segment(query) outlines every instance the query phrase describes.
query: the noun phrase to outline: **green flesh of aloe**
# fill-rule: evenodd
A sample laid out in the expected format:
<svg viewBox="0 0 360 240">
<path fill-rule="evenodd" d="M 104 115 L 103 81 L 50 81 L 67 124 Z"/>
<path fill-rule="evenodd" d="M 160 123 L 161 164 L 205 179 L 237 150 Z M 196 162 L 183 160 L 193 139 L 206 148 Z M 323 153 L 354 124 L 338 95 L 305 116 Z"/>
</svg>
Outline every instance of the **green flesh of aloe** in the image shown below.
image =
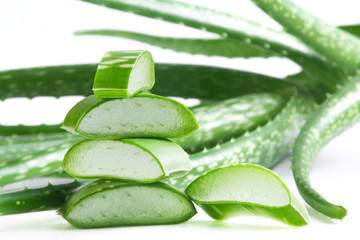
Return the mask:
<svg viewBox="0 0 360 240">
<path fill-rule="evenodd" d="M 252 214 L 262 216 L 267 216 L 284 222 L 290 225 L 299 226 L 308 224 L 308 216 L 305 207 L 292 195 L 287 187 L 279 177 L 273 172 L 265 168 L 258 165 L 248 164 L 239 164 L 215 169 L 201 176 L 191 183 L 185 191 L 187 195 L 213 218 L 217 220 L 223 220 L 235 215 Z"/>
<path fill-rule="evenodd" d="M 155 76 L 154 63 L 151 54 L 147 51 L 120 51 L 116 52 L 107 52 L 98 66 L 94 81 L 93 90 L 94 93 L 97 98 L 109 98 L 130 97 L 143 90 L 149 90 L 154 86 Z"/>
<path fill-rule="evenodd" d="M 136 138 L 132 139 L 110 140 L 85 140 L 71 147 L 65 156 L 62 166 L 67 173 L 78 178 L 97 178 L 122 180 L 130 182 L 141 182 L 145 183 L 154 182 L 165 177 L 171 177 L 182 176 L 191 169 L 190 161 L 186 153 L 176 144 L 168 140 L 152 139 L 141 139 Z"/>
<path fill-rule="evenodd" d="M 128 183 L 118 181 L 104 180 L 99 180 L 89 184 L 78 191 L 70 198 L 60 210 L 60 212 L 66 220 L 75 226 L 83 228 L 89 228 L 132 225 L 146 225 L 169 224 L 184 222 L 197 213 L 193 204 L 184 194 L 165 184 L 159 182 L 150 184 Z"/>
<path fill-rule="evenodd" d="M 65 119 L 62 128 L 72 133 L 77 133 L 87 138 L 106 139 L 113 139 L 131 137 L 144 137 L 173 138 L 185 136 L 195 131 L 198 127 L 196 120 L 191 111 L 181 104 L 176 101 L 167 98 L 149 94 L 139 94 L 135 97 L 131 98 L 105 99 L 98 99 L 94 96 L 90 96 L 81 101 L 70 110 Z"/>
</svg>

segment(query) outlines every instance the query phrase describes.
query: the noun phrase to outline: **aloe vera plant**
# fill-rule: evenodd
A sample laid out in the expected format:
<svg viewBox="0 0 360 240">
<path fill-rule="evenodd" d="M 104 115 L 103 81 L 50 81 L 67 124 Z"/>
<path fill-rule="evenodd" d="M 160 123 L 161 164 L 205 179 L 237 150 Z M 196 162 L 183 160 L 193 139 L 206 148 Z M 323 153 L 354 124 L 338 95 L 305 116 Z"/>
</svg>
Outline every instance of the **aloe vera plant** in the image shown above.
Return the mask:
<svg viewBox="0 0 360 240">
<path fill-rule="evenodd" d="M 145 183 L 154 182 L 165 177 L 170 177 L 181 176 L 191 169 L 191 163 L 186 153 L 176 144 L 168 140 L 164 140 L 147 138 L 147 139 L 134 138 L 132 139 L 110 140 L 86 140 L 72 146 L 68 151 L 65 156 L 61 167 L 69 174 L 75 177 L 82 178 L 90 178 L 94 179 L 99 178 L 121 180 L 129 182 L 140 182 Z"/>
<path fill-rule="evenodd" d="M 214 56 L 234 57 L 271 56 L 282 56 L 295 62 L 303 68 L 301 73 L 283 79 L 279 79 L 252 73 L 203 66 L 156 64 L 156 84 L 150 92 L 154 94 L 198 99 L 201 106 L 193 108 L 194 115 L 201 119 L 204 115 L 204 121 L 200 123 L 199 133 L 175 140 L 190 153 L 193 169 L 184 176 L 176 179 L 164 179 L 163 181 L 183 191 L 195 178 L 208 171 L 224 165 L 248 162 L 273 167 L 288 153 L 289 145 L 294 143 L 294 138 L 301 132 L 299 137 L 296 141 L 293 156 L 293 172 L 300 192 L 308 204 L 323 213 L 333 218 L 343 218 L 346 212 L 342 207 L 333 206 L 317 194 L 310 186 L 308 176 L 310 163 L 318 150 L 336 135 L 359 120 L 358 103 L 356 98 L 358 77 L 353 77 L 359 66 L 359 49 L 358 26 L 340 27 L 353 35 L 326 24 L 304 12 L 289 1 L 253 1 L 285 27 L 284 31 L 271 30 L 233 15 L 185 3 L 181 3 L 168 0 L 85 0 L 85 1 L 148 17 L 186 25 L 195 28 L 218 34 L 219 39 L 177 39 L 129 32 L 109 30 L 97 30 L 83 31 L 78 34 L 93 34 L 128 38 L 177 51 Z M 91 94 L 91 86 L 98 64 L 82 65 L 62 66 L 15 70 L 0 72 L 0 100 L 12 97 L 20 97 L 82 95 L 87 96 Z M 16 127 L 0 126 L 1 140 L 4 140 L 0 153 L 3 165 L 0 170 L 4 172 L 18 164 L 38 170 L 24 176 L 29 178 L 57 173 L 60 160 L 53 158 L 54 166 L 42 173 L 38 172 L 46 165 L 25 165 L 28 160 L 27 153 L 36 156 L 37 142 L 27 144 L 33 149 L 20 154 L 16 149 L 21 149 L 22 143 L 16 141 L 12 134 L 16 133 L 20 139 L 32 141 L 33 135 L 41 132 L 45 138 L 55 133 L 65 134 L 55 126 Z M 257 112 L 252 119 L 257 119 L 252 125 L 235 127 L 227 132 L 225 129 L 235 125 L 220 118 L 220 127 L 212 126 L 205 128 L 211 137 L 195 137 L 201 135 L 201 123 L 204 127 L 211 122 L 206 120 L 206 116 L 216 116 L 217 107 L 226 106 L 229 114 L 235 114 L 235 109 L 231 109 L 230 98 L 240 101 L 250 94 L 258 94 L 261 106 L 265 106 L 265 98 L 261 98 L 263 93 L 279 99 L 265 112 Z M 23 174 L 19 177 L 15 174 L 5 178 L 4 184 L 24 179 Z M 49 141 L 48 145 L 51 151 L 40 153 L 51 155 L 55 150 L 50 147 L 60 143 Z M 62 142 L 79 141 L 79 137 L 73 136 Z M 304 128 L 300 131 L 306 115 L 310 116 Z M 314 111 L 311 106 L 314 102 L 321 105 Z M 36 89 L 29 91 L 29 86 L 36 86 Z M 76 127 L 74 122 L 70 129 L 74 131 Z M 18 161 L 22 156 L 26 160 Z"/>
<path fill-rule="evenodd" d="M 116 52 L 112 51 L 105 54 L 98 66 L 94 81 L 93 90 L 94 93 L 97 98 L 108 98 L 127 97 L 132 96 L 141 91 L 145 90 L 149 90 L 153 87 L 155 78 L 154 73 L 154 63 L 151 54 L 147 51 L 120 51 Z"/>
<path fill-rule="evenodd" d="M 124 11 L 130 11 L 151 18 L 160 18 L 166 21 L 183 24 L 192 27 L 220 34 L 224 38 L 255 45 L 274 53 L 281 54 L 297 63 L 303 67 L 303 72 L 297 75 L 289 77 L 290 81 L 296 81 L 312 93 L 319 104 L 326 99 L 326 94 L 338 91 L 340 85 L 346 84 L 351 76 L 360 68 L 359 51 L 360 39 L 336 28 L 330 26 L 302 10 L 289 1 L 253 1 L 267 13 L 284 26 L 285 30 L 297 37 L 307 45 L 297 44 L 291 39 L 290 35 L 283 33 L 272 34 L 273 32 L 262 29 L 263 31 L 257 31 L 259 27 L 238 17 L 185 3 L 181 3 L 170 1 L 144 1 L 111 0 L 102 1 L 101 5 Z M 119 36 L 147 42 L 152 42 L 152 36 L 137 35 L 122 32 L 95 30 L 83 32 L 85 34 L 91 34 Z M 175 40 L 163 39 L 162 43 L 151 43 L 174 49 L 178 47 L 170 44 Z M 307 193 L 307 202 L 313 206 L 312 202 L 316 202 L 317 196 Z M 293 165 L 298 169 L 302 168 L 303 161 L 297 160 L 302 163 Z M 84 0 L 91 3 L 100 4 L 98 0 Z M 316 208 L 329 216 L 325 210 L 328 206 L 322 209 Z M 339 123 L 339 126 L 346 128 L 348 124 Z M 281 36 L 282 41 L 278 41 L 274 35 Z M 178 48 L 179 52 L 185 50 Z M 253 25 L 248 28 L 243 27 Z"/>
</svg>

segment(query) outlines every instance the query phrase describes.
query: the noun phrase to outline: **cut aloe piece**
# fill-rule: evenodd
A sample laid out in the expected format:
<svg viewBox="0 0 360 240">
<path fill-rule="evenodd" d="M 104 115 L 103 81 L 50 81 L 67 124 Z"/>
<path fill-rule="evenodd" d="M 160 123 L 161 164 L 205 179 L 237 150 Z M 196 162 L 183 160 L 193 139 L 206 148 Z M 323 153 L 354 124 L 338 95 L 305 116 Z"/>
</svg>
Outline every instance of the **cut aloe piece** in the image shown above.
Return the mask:
<svg viewBox="0 0 360 240">
<path fill-rule="evenodd" d="M 208 215 L 217 220 L 223 220 L 236 215 L 243 215 L 248 214 L 271 217 L 293 226 L 302 226 L 308 224 L 308 215 L 304 206 L 289 190 L 282 180 L 273 172 L 261 166 L 252 164 L 239 164 L 216 169 L 208 172 L 198 178 L 189 185 L 185 191 L 188 196 L 197 204 L 206 211 Z"/>
<path fill-rule="evenodd" d="M 72 133 L 77 133 L 87 138 L 106 139 L 113 139 L 133 137 L 175 138 L 185 136 L 195 131 L 198 127 L 197 121 L 191 111 L 179 102 L 168 98 L 150 94 L 141 93 L 132 98 L 98 99 L 93 95 L 86 98 L 79 102 L 70 110 L 65 118 L 62 128 Z"/>
<path fill-rule="evenodd" d="M 92 178 L 113 179 L 145 183 L 154 182 L 165 177 L 180 177 L 187 173 L 191 168 L 191 164 L 187 155 L 180 146 L 168 140 L 152 139 L 124 139 L 120 140 L 86 140 L 72 146 L 66 154 L 62 166 L 67 173 L 78 178 Z"/>
<path fill-rule="evenodd" d="M 98 66 L 94 81 L 93 90 L 94 93 L 97 98 L 113 98 L 130 97 L 143 90 L 149 90 L 153 87 L 155 80 L 155 72 L 153 59 L 150 53 L 151 52 L 138 50 L 136 51 L 125 51 L 107 52 Z"/>
<path fill-rule="evenodd" d="M 189 219 L 197 213 L 193 205 L 186 195 L 163 183 L 158 182 L 150 184 L 128 183 L 118 181 L 106 180 L 99 180 L 89 184 L 73 194 L 60 210 L 60 212 L 67 221 L 73 225 L 82 228 L 91 228 L 117 226 L 132 225 L 146 225 L 171 224 L 183 222 Z"/>
</svg>

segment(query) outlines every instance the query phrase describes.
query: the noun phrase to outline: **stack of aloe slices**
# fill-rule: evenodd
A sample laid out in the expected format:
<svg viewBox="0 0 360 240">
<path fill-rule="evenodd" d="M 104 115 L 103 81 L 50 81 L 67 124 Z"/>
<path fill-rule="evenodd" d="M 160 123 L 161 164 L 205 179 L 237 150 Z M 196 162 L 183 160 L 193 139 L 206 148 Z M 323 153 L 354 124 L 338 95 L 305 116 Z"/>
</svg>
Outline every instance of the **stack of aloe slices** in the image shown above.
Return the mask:
<svg viewBox="0 0 360 240">
<path fill-rule="evenodd" d="M 286 186 L 276 174 L 265 168 L 254 164 L 243 164 L 224 166 L 206 173 L 192 182 L 187 180 L 192 177 L 201 175 L 191 171 L 191 164 L 188 156 L 181 147 L 167 138 L 176 139 L 193 133 L 198 127 L 195 117 L 185 106 L 171 99 L 141 92 L 152 88 L 154 81 L 153 61 L 150 53 L 143 51 L 108 52 L 99 65 L 95 78 L 93 90 L 95 94 L 84 99 L 74 106 L 67 115 L 63 124 L 63 128 L 74 134 L 79 134 L 89 139 L 74 144 L 66 153 L 62 166 L 65 171 L 76 178 L 101 179 L 87 185 L 72 195 L 59 211 L 66 220 L 75 226 L 84 228 L 133 225 L 169 224 L 182 222 L 191 218 L 197 212 L 190 199 L 200 206 L 211 217 L 217 220 L 222 220 L 240 214 L 249 213 L 273 218 L 294 226 L 302 226 L 307 224 L 308 220 L 306 209 L 290 192 Z M 182 186 L 174 184 L 173 177 L 179 177 Z M 185 190 L 187 195 L 177 189 Z"/>
<path fill-rule="evenodd" d="M 185 194 L 164 183 L 156 182 L 161 179 L 171 177 L 180 177 L 192 169 L 188 156 L 181 147 L 167 139 L 185 136 L 195 131 L 198 127 L 195 117 L 185 106 L 171 99 L 150 94 L 138 92 L 151 89 L 154 84 L 154 64 L 150 53 L 146 51 L 122 51 L 120 52 L 108 52 L 101 61 L 96 74 L 93 90 L 95 94 L 84 99 L 75 105 L 68 113 L 63 124 L 63 128 L 73 133 L 89 138 L 72 146 L 65 155 L 62 166 L 67 173 L 76 178 L 95 179 L 102 179 L 91 183 L 74 193 L 60 210 L 65 219 L 75 226 L 84 228 L 93 227 L 102 227 L 126 225 L 144 225 L 177 223 L 185 221 L 192 217 L 196 212 L 193 204 Z"/>
</svg>

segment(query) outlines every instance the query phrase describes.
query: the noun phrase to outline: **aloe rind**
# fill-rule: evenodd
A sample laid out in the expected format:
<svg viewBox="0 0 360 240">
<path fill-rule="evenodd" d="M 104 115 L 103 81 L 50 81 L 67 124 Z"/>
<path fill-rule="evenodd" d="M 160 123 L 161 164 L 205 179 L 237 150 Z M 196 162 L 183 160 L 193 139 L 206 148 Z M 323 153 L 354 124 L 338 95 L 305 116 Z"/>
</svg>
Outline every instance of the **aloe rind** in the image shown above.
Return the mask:
<svg viewBox="0 0 360 240">
<path fill-rule="evenodd" d="M 217 220 L 223 220 L 235 215 L 252 214 L 260 216 L 268 216 L 294 226 L 302 226 L 308 224 L 308 215 L 304 205 L 297 200 L 292 200 L 295 198 L 281 179 L 273 172 L 261 166 L 253 164 L 239 164 L 218 168 L 210 171 L 196 179 L 186 188 L 185 192 L 191 199 L 208 213 L 212 217 Z"/>
<path fill-rule="evenodd" d="M 282 109 L 285 104 L 286 100 L 281 94 L 261 93 L 254 93 L 241 96 L 199 107 L 193 108 L 192 111 L 200 127 L 197 131 L 185 137 L 172 139 L 174 142 L 179 144 L 183 149 L 189 153 L 197 152 L 201 150 L 205 147 L 210 148 L 227 141 L 234 137 L 238 137 L 247 131 L 251 131 L 258 127 L 263 125 L 275 116 Z"/>
<path fill-rule="evenodd" d="M 113 98 L 130 97 L 141 91 L 149 90 L 153 87 L 155 80 L 155 72 L 153 59 L 149 51 L 143 50 L 137 50 L 131 51 L 115 51 L 107 52 L 99 63 L 95 77 L 93 87 L 93 92 L 97 98 Z"/>
<path fill-rule="evenodd" d="M 327 201 L 318 193 L 314 190 L 310 184 L 309 175 L 311 163 L 320 149 L 332 139 L 339 134 L 360 120 L 360 75 L 357 75 L 347 84 L 342 87 L 325 101 L 311 116 L 307 121 L 298 138 L 294 147 L 292 159 L 292 166 L 294 177 L 300 193 L 308 204 L 315 209 L 332 218 L 341 219 L 346 216 L 346 211 L 343 207 L 332 204 Z"/>
<path fill-rule="evenodd" d="M 289 0 L 269 0 L 265 1 L 261 0 L 252 0 L 253 2 L 282 25 L 286 28 L 286 30 L 320 53 L 325 59 L 332 63 L 351 71 L 360 67 L 360 40 L 356 37 L 338 28 L 331 26 L 303 10 Z"/>
<path fill-rule="evenodd" d="M 98 99 L 93 95 L 86 98 L 79 102 L 70 110 L 65 118 L 62 128 L 70 132 L 79 134 L 87 138 L 106 139 L 112 139 L 134 137 L 174 138 L 188 135 L 198 129 L 198 125 L 194 116 L 188 108 L 176 101 L 168 98 L 150 94 L 141 93 L 132 98 Z"/>
<path fill-rule="evenodd" d="M 0 195 L 0 216 L 3 215 L 17 214 L 31 212 L 35 212 L 49 210 L 54 210 L 58 209 L 63 205 L 65 201 L 72 193 L 76 189 L 81 186 L 81 183 L 77 181 L 70 183 L 53 185 L 49 183 L 46 187 L 36 188 L 31 188 L 33 189 L 26 188 L 23 190 L 14 192 L 6 193 Z"/>
<path fill-rule="evenodd" d="M 240 57 L 244 58 L 257 57 L 266 57 L 276 56 L 280 57 L 284 56 L 269 51 L 269 50 L 252 45 L 247 43 L 224 38 L 213 39 L 199 38 L 194 39 L 188 38 L 179 38 L 163 37 L 152 35 L 134 32 L 115 30 L 97 30 L 81 31 L 74 33 L 77 35 L 95 35 L 115 37 L 125 38 L 146 43 L 166 49 L 171 49 L 178 52 L 185 52 L 191 54 L 199 54 L 209 56 L 221 56 L 231 58 Z"/>
<path fill-rule="evenodd" d="M 159 182 L 148 184 L 130 183 L 108 180 L 98 180 L 82 188 L 74 194 L 70 198 L 59 211 L 66 220 L 73 225 L 80 228 L 92 228 L 118 226 L 143 225 L 173 224 L 183 222 L 189 219 L 196 214 L 195 208 L 191 201 L 186 196 L 186 195 L 167 185 Z"/>
<path fill-rule="evenodd" d="M 65 155 L 62 165 L 62 168 L 69 174 L 77 178 L 108 179 L 121 180 L 131 182 L 151 183 L 166 177 L 182 176 L 191 169 L 190 161 L 186 153 L 176 144 L 168 140 L 152 139 L 149 138 L 145 139 L 134 138 L 135 139 L 107 140 L 85 140 L 72 146 Z"/>
</svg>

